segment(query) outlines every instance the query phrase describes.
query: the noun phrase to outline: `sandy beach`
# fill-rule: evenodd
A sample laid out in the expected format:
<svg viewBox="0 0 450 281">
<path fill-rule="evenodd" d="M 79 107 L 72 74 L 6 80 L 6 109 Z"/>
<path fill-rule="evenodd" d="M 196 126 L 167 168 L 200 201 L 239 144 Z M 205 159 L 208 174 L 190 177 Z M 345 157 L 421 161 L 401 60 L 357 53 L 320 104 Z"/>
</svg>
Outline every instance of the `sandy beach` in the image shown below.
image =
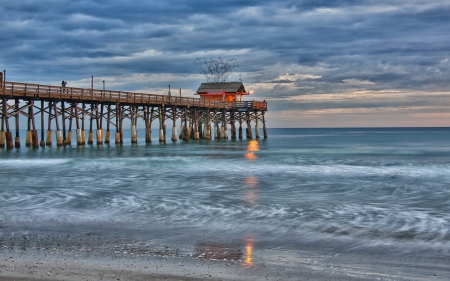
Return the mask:
<svg viewBox="0 0 450 281">
<path fill-rule="evenodd" d="M 203 248 L 204 254 L 195 250 L 190 254 L 178 254 L 171 250 L 172 245 L 165 246 L 165 252 L 155 249 L 151 251 L 140 251 L 134 246 L 126 248 L 128 241 L 120 245 L 112 245 L 101 250 L 89 243 L 81 244 L 82 240 L 74 241 L 70 244 L 47 243 L 36 246 L 32 241 L 19 243 L 10 239 L 3 242 L 0 254 L 0 280 L 7 280 L 130 280 L 450 280 L 450 272 L 447 259 L 438 259 L 416 256 L 391 257 L 381 254 L 360 254 L 346 252 L 338 253 L 338 249 L 319 249 L 312 252 L 313 246 L 303 251 L 291 251 L 261 247 L 249 257 L 244 249 L 234 249 L 216 245 Z M 244 254 L 240 256 L 235 254 L 241 250 Z"/>
</svg>

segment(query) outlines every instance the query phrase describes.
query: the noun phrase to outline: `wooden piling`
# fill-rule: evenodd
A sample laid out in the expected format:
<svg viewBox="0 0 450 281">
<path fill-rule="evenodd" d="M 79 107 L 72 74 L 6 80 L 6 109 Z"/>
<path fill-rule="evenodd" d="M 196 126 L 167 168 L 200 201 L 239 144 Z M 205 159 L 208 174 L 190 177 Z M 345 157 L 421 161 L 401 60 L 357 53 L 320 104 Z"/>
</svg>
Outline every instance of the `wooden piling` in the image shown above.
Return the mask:
<svg viewBox="0 0 450 281">
<path fill-rule="evenodd" d="M 260 139 L 260 130 L 258 120 L 259 118 L 257 112 L 255 112 L 255 137 L 256 139 Z"/>
<path fill-rule="evenodd" d="M 19 118 L 20 114 L 19 113 L 20 109 L 19 104 L 19 99 L 15 99 L 15 120 L 16 136 L 14 140 L 15 149 L 16 148 L 20 148 L 20 133 L 19 122 Z"/>
<path fill-rule="evenodd" d="M 265 116 L 265 114 L 263 110 L 262 115 L 263 129 L 264 139 L 267 139 L 268 137 L 266 125 L 265 118 L 264 114 Z"/>
<path fill-rule="evenodd" d="M 13 141 L 12 132 L 8 131 L 5 135 L 6 135 L 6 141 L 7 149 L 13 149 L 14 147 Z"/>
<path fill-rule="evenodd" d="M 66 145 L 67 141 L 66 126 L 65 109 L 65 102 L 63 101 L 61 101 L 61 112 L 62 130 L 62 145 Z"/>
<path fill-rule="evenodd" d="M 41 140 L 40 145 L 41 147 L 45 147 L 45 130 L 44 126 L 45 122 L 44 117 L 45 109 L 44 100 L 41 100 Z"/>
<path fill-rule="evenodd" d="M 247 111 L 247 127 L 246 131 L 247 135 L 246 134 L 247 139 L 253 139 L 253 134 L 251 128 L 251 124 L 250 113 L 251 112 Z"/>
<path fill-rule="evenodd" d="M 39 142 L 38 131 L 36 130 L 32 130 L 32 147 L 34 148 L 38 148 L 39 146 Z"/>
<path fill-rule="evenodd" d="M 4 148 L 6 143 L 6 132 L 2 129 L 0 132 L 0 148 Z"/>
<path fill-rule="evenodd" d="M 2 117 L 1 121 L 0 140 L 0 148 L 4 148 L 6 143 L 6 137 L 5 124 L 7 119 L 6 103 L 6 99 L 2 99 Z"/>
<path fill-rule="evenodd" d="M 165 143 L 165 123 L 164 125 L 165 117 L 165 112 L 164 107 L 159 107 L 159 122 L 160 126 L 159 135 L 159 142 L 161 143 Z"/>
<path fill-rule="evenodd" d="M 106 123 L 107 125 L 105 139 L 105 144 L 109 144 L 110 142 L 110 119 L 111 109 L 111 105 L 108 105 L 107 108 L 107 123 Z"/>
<path fill-rule="evenodd" d="M 32 103 L 30 100 L 28 103 L 28 110 L 27 127 L 26 138 L 25 142 L 25 146 L 28 147 L 32 146 L 32 134 L 31 129 L 32 109 Z"/>
<path fill-rule="evenodd" d="M 57 103 L 55 102 L 53 103 L 55 115 L 54 117 L 56 124 L 56 142 L 58 147 L 61 146 L 63 146 L 63 136 L 60 127 L 59 119 L 58 118 Z"/>
<path fill-rule="evenodd" d="M 93 143 L 93 106 L 91 103 L 90 108 L 90 114 L 89 127 L 88 140 L 88 144 L 92 145 Z"/>
<path fill-rule="evenodd" d="M 70 109 L 70 113 L 68 119 L 69 117 L 69 127 L 67 133 L 67 138 L 65 142 L 65 145 L 71 145 L 72 139 L 72 125 L 73 121 L 74 113 L 75 108 L 73 103 L 72 102 Z"/>
<path fill-rule="evenodd" d="M 99 112 L 99 105 L 98 102 L 95 106 L 96 110 L 96 129 L 97 127 L 96 134 L 96 139 L 97 145 L 102 145 L 103 143 L 103 132 L 102 123 L 103 111 L 103 107 L 104 106 L 100 105 L 100 115 Z"/>
</svg>

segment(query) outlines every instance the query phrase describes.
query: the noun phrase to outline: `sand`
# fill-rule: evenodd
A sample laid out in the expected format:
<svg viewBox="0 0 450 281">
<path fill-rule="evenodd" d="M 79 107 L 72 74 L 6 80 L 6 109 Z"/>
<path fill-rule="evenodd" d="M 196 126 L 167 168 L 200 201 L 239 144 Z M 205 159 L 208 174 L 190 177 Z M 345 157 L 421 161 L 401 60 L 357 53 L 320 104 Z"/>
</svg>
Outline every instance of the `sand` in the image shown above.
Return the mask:
<svg viewBox="0 0 450 281">
<path fill-rule="evenodd" d="M 255 263 L 247 264 L 243 261 L 216 260 L 190 257 L 124 254 L 118 255 L 92 255 L 85 252 L 57 253 L 46 250 L 31 250 L 11 249 L 4 246 L 0 254 L 0 280 L 450 280 L 450 270 L 445 262 L 440 264 L 426 263 L 417 264 L 418 260 L 414 258 L 402 261 L 364 259 L 352 260 L 356 257 L 330 257 L 314 255 L 301 257 L 293 255 L 285 256 L 281 253 L 266 260 L 261 259 Z"/>
<path fill-rule="evenodd" d="M 248 239 L 219 243 L 224 239 L 199 239 L 202 241 L 180 240 L 174 236 L 170 240 L 161 233 L 156 233 L 152 239 L 150 233 L 139 236 L 122 233 L 114 235 L 82 229 L 46 230 L 41 229 L 35 230 L 20 231 L 3 228 L 0 238 L 0 280 L 166 280 L 450 280 L 450 255 L 440 248 L 409 252 L 399 251 L 392 246 L 386 247 L 364 247 L 360 250 L 351 250 L 348 245 L 336 246 L 333 242 L 293 244 L 284 243 L 256 241 Z"/>
</svg>

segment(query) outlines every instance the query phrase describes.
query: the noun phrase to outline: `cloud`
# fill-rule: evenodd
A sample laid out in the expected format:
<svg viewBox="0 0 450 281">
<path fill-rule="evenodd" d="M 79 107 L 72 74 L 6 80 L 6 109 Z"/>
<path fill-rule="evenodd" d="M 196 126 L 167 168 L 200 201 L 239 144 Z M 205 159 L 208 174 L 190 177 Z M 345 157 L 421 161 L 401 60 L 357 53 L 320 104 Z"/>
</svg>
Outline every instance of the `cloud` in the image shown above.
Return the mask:
<svg viewBox="0 0 450 281">
<path fill-rule="evenodd" d="M 448 91 L 450 82 L 450 39 L 448 35 L 450 28 L 450 4 L 443 0 L 430 1 L 420 0 L 367 0 L 363 1 L 347 0 L 327 1 L 323 0 L 275 1 L 221 1 L 189 0 L 160 1 L 90 0 L 26 0 L 22 1 L 7 1 L 0 6 L 2 31 L 0 35 L 0 66 L 7 70 L 7 79 L 38 83 L 58 83 L 63 79 L 72 84 L 81 84 L 92 75 L 109 81 L 109 85 L 125 90 L 163 91 L 167 84 L 194 92 L 202 80 L 194 63 L 195 58 L 226 57 L 237 59 L 240 66 L 233 79 L 242 79 L 247 87 L 256 90 L 253 98 L 270 100 L 269 109 L 277 111 L 302 110 L 322 110 L 314 99 L 324 101 L 323 109 L 390 107 L 396 104 L 400 108 L 425 101 L 429 108 L 436 107 L 436 116 L 440 115 L 441 93 Z M 376 98 L 359 103 L 349 97 L 356 94 L 367 97 L 367 92 L 384 96 L 385 102 Z M 421 93 L 412 96 L 406 101 L 398 98 L 398 92 Z M 325 97 L 340 97 L 335 99 L 324 100 Z M 354 111 L 355 116 L 363 113 Z"/>
</svg>

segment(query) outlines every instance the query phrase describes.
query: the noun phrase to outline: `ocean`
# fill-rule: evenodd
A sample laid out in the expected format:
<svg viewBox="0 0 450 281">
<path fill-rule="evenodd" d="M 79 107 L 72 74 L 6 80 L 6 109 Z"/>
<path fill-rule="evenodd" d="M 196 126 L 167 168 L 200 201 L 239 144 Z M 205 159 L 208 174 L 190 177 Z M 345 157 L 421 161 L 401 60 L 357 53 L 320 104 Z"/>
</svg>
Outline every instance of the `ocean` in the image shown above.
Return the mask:
<svg viewBox="0 0 450 281">
<path fill-rule="evenodd" d="M 281 256 L 293 263 L 306 252 L 329 257 L 340 255 L 374 255 L 378 257 L 396 256 L 401 259 L 416 257 L 432 258 L 448 263 L 450 253 L 450 128 L 356 128 L 352 129 L 268 129 L 268 140 L 230 140 L 195 141 L 159 144 L 156 131 L 152 144 L 145 144 L 142 131 L 137 145 L 132 145 L 128 134 L 122 145 L 48 147 L 36 149 L 23 148 L 10 150 L 0 149 L 0 246 L 12 249 L 51 249 L 55 251 L 76 251 L 95 253 L 125 253 L 180 256 L 218 260 L 228 260 L 244 264 L 267 262 Z"/>
</svg>

